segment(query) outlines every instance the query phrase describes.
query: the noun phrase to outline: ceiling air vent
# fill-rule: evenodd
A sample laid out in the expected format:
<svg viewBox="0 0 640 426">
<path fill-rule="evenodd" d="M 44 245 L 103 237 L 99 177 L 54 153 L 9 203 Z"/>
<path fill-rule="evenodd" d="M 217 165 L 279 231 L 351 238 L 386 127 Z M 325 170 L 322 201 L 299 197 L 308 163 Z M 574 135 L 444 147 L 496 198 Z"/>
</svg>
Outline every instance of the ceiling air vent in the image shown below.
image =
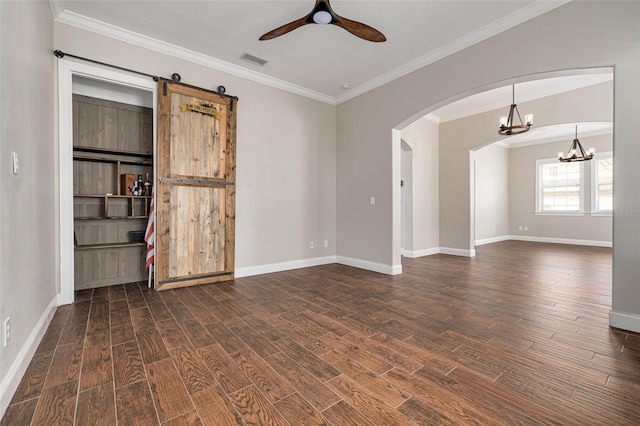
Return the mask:
<svg viewBox="0 0 640 426">
<path fill-rule="evenodd" d="M 268 61 L 259 57 L 250 54 L 246 52 L 245 52 L 241 55 L 240 59 L 250 62 L 259 66 L 264 66 Z"/>
</svg>

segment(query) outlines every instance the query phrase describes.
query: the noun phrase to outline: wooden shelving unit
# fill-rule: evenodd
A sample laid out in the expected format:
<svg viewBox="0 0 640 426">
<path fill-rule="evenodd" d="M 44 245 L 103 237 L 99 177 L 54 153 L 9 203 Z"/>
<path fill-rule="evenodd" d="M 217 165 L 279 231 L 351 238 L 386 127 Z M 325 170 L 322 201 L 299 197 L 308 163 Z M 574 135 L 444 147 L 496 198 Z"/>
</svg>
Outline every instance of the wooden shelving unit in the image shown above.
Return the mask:
<svg viewBox="0 0 640 426">
<path fill-rule="evenodd" d="M 74 194 L 74 199 L 93 198 L 103 200 L 103 214 L 98 216 L 75 216 L 73 220 L 89 220 L 112 219 L 148 219 L 149 210 L 150 206 L 151 196 L 133 196 L 123 195 L 101 194 Z M 109 199 L 120 200 L 127 200 L 127 215 L 109 215 Z"/>
<path fill-rule="evenodd" d="M 146 243 L 131 241 L 131 231 L 144 231 L 147 224 L 151 200 L 150 196 L 133 195 L 128 189 L 121 187 L 121 174 L 142 175 L 143 179 L 153 182 L 153 148 L 152 109 L 82 96 L 74 95 L 73 104 L 74 108 L 73 183 L 75 255 L 75 289 L 83 289 L 146 280 L 147 274 L 144 265 Z"/>
</svg>

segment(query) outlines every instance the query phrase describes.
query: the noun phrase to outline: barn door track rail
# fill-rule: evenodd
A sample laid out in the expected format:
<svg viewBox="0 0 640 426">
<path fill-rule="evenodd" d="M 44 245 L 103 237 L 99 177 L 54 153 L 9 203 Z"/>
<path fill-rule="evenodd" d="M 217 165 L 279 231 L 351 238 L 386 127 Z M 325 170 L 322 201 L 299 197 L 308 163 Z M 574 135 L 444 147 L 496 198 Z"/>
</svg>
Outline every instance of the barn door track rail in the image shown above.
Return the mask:
<svg viewBox="0 0 640 426">
<path fill-rule="evenodd" d="M 53 51 L 54 56 L 61 59 L 67 56 L 76 59 L 124 71 L 148 77 L 158 82 L 159 77 L 154 75 L 123 67 L 75 55 L 58 50 Z M 218 86 L 216 91 L 209 90 L 183 83 L 180 83 L 181 77 L 179 73 L 172 73 L 171 79 L 174 83 L 178 83 L 182 85 L 211 93 L 237 101 L 239 97 L 226 94 L 226 88 L 223 86 Z"/>
</svg>

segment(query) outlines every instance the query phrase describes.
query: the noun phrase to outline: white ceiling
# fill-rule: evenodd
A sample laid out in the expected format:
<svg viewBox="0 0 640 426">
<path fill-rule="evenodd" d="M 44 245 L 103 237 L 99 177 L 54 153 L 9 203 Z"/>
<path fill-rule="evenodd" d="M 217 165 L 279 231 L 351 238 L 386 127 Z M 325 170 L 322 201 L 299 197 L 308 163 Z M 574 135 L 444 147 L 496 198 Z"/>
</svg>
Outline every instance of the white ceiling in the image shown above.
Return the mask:
<svg viewBox="0 0 640 426">
<path fill-rule="evenodd" d="M 575 138 L 575 126 L 578 125 L 578 137 L 582 138 L 609 134 L 613 133 L 613 122 L 589 122 L 569 123 L 540 127 L 535 125 L 534 115 L 534 126 L 527 132 L 509 137 L 499 136 L 492 142 L 507 148 L 514 148 L 565 140 L 569 143 Z M 515 102 L 520 105 L 525 102 L 613 80 L 613 70 L 609 68 L 604 68 L 577 75 L 569 75 L 519 83 L 515 85 Z M 506 86 L 472 95 L 451 103 L 429 114 L 425 118 L 441 122 L 449 121 L 501 108 L 505 109 L 503 115 L 507 115 L 513 97 L 512 86 Z M 528 112 L 519 108 L 523 115 Z M 499 125 L 496 120 L 496 130 Z"/>
<path fill-rule="evenodd" d="M 193 56 L 213 67 L 330 103 L 339 103 L 564 4 L 568 0 L 520 0 L 514 1 L 464 0 L 391 1 L 333 0 L 331 4 L 338 15 L 373 26 L 387 36 L 387 42 L 373 43 L 362 40 L 335 26 L 307 25 L 273 40 L 259 42 L 258 37 L 267 31 L 306 15 L 314 5 L 314 0 L 208 1 L 173 0 L 157 1 L 129 0 L 50 0 L 55 17 L 59 21 L 182 57 Z M 239 59 L 243 51 L 270 61 L 261 67 Z M 183 81 L 189 83 L 189 76 L 182 73 Z M 349 89 L 342 89 L 343 83 L 349 83 Z M 233 87 L 226 87 L 229 93 L 233 94 Z"/>
<path fill-rule="evenodd" d="M 527 20 L 562 4 L 567 0 L 525 0 L 509 1 L 463 0 L 359 1 L 333 0 L 331 4 L 337 14 L 372 25 L 386 35 L 387 43 L 373 43 L 358 39 L 340 28 L 332 26 L 308 25 L 271 41 L 259 41 L 257 37 L 270 30 L 305 15 L 313 8 L 314 0 L 290 0 L 286 1 L 204 0 L 49 0 L 57 20 L 62 22 L 187 58 L 195 57 L 213 67 L 330 103 L 339 103 Z M 516 84 L 516 102 L 521 103 L 613 79 L 612 70 L 601 70 L 580 75 L 564 76 L 524 82 Z M 504 107 L 506 111 L 511 101 L 511 85 L 466 97 L 436 110 L 430 116 L 444 122 Z M 514 147 L 565 139 L 570 142 L 573 138 L 575 122 L 564 125 L 536 128 L 521 135 L 498 139 L 503 146 Z M 579 137 L 584 137 L 613 132 L 611 123 L 580 123 Z M 261 67 L 239 59 L 243 51 L 268 60 L 267 66 Z M 176 69 L 188 84 L 188 76 Z M 341 87 L 346 83 L 350 84 L 348 91 Z M 228 92 L 233 94 L 233 87 L 227 87 Z"/>
<path fill-rule="evenodd" d="M 519 104 L 533 100 L 609 81 L 613 80 L 613 70 L 609 68 L 602 68 L 586 74 L 563 76 L 523 82 L 515 85 L 515 102 Z M 472 115 L 503 108 L 506 116 L 513 97 L 512 86 L 506 86 L 479 93 L 449 104 L 429 114 L 441 122 L 449 121 Z M 519 108 L 522 114 L 528 113 Z"/>
</svg>

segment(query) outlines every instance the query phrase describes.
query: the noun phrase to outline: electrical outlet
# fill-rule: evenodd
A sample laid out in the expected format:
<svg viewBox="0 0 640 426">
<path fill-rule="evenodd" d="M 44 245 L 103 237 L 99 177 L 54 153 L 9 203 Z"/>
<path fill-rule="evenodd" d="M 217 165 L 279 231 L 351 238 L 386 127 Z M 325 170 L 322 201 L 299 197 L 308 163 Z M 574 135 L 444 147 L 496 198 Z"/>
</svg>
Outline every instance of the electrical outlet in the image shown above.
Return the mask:
<svg viewBox="0 0 640 426">
<path fill-rule="evenodd" d="M 376 200 L 375 196 L 371 196 L 370 199 L 370 204 L 371 206 L 375 205 L 376 201 Z"/>
<path fill-rule="evenodd" d="M 524 231 L 528 231 L 528 226 L 524 226 Z"/>
<path fill-rule="evenodd" d="M 523 231 L 523 226 L 519 226 L 519 231 Z"/>
<path fill-rule="evenodd" d="M 310 249 L 314 249 L 314 242 L 312 241 L 309 242 L 309 247 Z"/>
<path fill-rule="evenodd" d="M 10 317 L 7 317 L 4 322 L 3 344 L 5 347 L 10 339 Z"/>
<path fill-rule="evenodd" d="M 328 248 L 329 247 L 329 243 L 328 240 L 324 240 L 324 248 Z"/>
</svg>

